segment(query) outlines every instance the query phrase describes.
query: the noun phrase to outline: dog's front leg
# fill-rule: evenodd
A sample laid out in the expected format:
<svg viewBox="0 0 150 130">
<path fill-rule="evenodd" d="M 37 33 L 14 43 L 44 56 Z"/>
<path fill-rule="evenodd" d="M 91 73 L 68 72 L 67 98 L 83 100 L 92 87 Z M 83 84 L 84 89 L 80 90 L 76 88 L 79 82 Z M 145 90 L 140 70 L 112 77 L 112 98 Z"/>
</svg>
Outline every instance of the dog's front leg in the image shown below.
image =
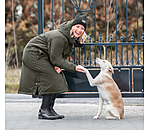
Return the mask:
<svg viewBox="0 0 150 130">
<path fill-rule="evenodd" d="M 90 86 L 95 86 L 96 81 L 95 83 L 96 80 L 94 79 L 93 78 L 90 73 L 87 69 L 80 65 L 78 66 L 87 73 L 86 74 L 86 75 L 90 84 Z"/>
<path fill-rule="evenodd" d="M 95 78 L 94 80 L 93 78 L 88 70 L 86 71 L 86 75 L 90 84 L 90 86 L 96 86 L 95 82 Z"/>
<path fill-rule="evenodd" d="M 95 119 L 99 119 L 100 116 L 102 112 L 103 106 L 104 101 L 100 95 L 99 96 L 99 107 L 97 115 L 92 118 Z"/>
</svg>

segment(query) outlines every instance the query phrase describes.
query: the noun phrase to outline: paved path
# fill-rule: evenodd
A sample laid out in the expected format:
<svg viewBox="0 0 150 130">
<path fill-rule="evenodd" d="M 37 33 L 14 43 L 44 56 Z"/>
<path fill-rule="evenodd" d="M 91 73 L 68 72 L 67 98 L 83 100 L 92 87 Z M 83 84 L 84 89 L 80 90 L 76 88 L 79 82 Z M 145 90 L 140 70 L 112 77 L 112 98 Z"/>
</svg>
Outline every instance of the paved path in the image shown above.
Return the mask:
<svg viewBox="0 0 150 130">
<path fill-rule="evenodd" d="M 98 120 L 93 120 L 93 116 L 96 115 L 98 108 L 98 98 L 82 99 L 84 98 L 74 99 L 64 99 L 58 98 L 56 101 L 55 109 L 58 113 L 66 115 L 65 116 L 65 118 L 61 120 L 52 120 L 54 121 L 46 120 L 38 120 L 37 117 L 38 110 L 40 107 L 41 103 L 41 99 L 32 99 L 31 96 L 21 95 L 6 94 L 5 97 L 5 129 L 8 130 L 144 130 L 144 99 L 142 98 L 124 98 L 123 100 L 125 104 L 125 114 L 124 119 L 118 120 L 105 120 L 106 111 L 105 110 L 105 105 L 100 119 Z"/>
</svg>

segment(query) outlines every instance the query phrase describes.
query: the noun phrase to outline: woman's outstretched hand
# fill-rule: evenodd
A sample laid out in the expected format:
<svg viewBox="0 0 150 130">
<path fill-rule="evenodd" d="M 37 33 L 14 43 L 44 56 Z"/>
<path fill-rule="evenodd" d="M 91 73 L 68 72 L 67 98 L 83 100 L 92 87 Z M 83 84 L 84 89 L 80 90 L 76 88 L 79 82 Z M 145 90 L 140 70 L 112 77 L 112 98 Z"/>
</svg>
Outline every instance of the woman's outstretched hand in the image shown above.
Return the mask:
<svg viewBox="0 0 150 130">
<path fill-rule="evenodd" d="M 76 71 L 84 73 L 86 73 L 83 69 L 78 66 L 76 66 Z"/>
</svg>

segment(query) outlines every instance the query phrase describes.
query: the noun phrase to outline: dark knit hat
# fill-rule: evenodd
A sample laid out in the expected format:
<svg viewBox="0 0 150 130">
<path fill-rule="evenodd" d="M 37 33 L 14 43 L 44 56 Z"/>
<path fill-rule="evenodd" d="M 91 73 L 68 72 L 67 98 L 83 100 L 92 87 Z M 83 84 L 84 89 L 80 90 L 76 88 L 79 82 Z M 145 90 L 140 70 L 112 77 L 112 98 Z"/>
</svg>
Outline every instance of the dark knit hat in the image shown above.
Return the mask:
<svg viewBox="0 0 150 130">
<path fill-rule="evenodd" d="M 87 21 L 87 17 L 86 14 L 80 13 L 78 13 L 75 17 L 75 18 L 72 25 L 73 26 L 77 24 L 80 24 L 84 26 L 85 30 L 86 30 Z"/>
</svg>

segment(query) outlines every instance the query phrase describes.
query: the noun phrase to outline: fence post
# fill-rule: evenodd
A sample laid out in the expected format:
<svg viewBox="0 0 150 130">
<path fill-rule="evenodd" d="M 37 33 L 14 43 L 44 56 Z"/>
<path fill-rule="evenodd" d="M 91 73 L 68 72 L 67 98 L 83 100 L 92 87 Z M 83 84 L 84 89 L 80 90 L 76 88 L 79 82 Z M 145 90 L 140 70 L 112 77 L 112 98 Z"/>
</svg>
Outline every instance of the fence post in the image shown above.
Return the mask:
<svg viewBox="0 0 150 130">
<path fill-rule="evenodd" d="M 90 59 L 90 67 L 91 65 L 91 45 L 89 48 L 90 57 L 89 61 Z M 92 40 L 91 35 L 91 34 L 89 34 L 89 43 L 91 43 L 91 38 Z"/>
<path fill-rule="evenodd" d="M 43 0 L 38 0 L 38 34 L 44 33 L 43 32 Z"/>
</svg>

